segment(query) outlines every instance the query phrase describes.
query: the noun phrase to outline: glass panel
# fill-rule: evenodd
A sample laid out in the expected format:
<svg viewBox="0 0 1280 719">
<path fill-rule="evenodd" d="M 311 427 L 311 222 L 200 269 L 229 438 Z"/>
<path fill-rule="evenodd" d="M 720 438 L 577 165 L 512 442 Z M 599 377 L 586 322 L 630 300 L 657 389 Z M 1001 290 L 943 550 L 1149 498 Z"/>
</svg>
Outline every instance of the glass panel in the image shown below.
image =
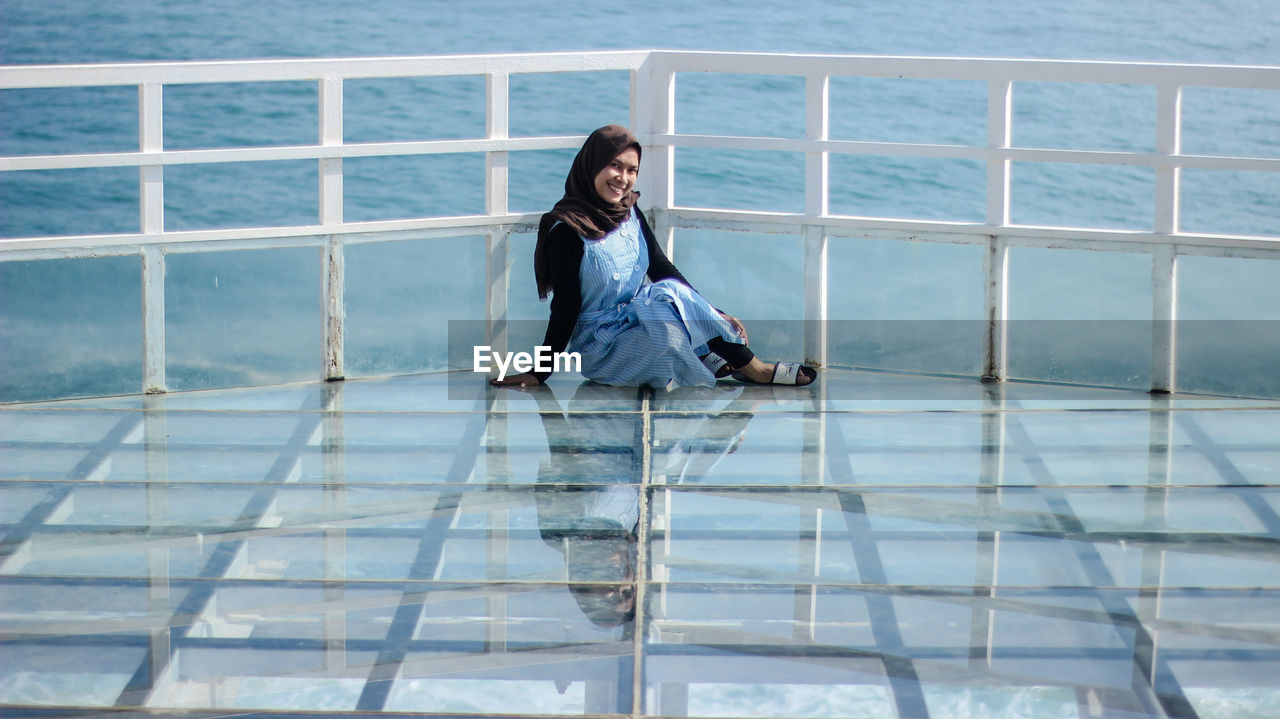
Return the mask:
<svg viewBox="0 0 1280 719">
<path fill-rule="evenodd" d="M 137 392 L 141 389 L 142 361 L 140 261 L 135 256 L 84 259 L 67 259 L 0 263 L 0 321 L 3 325 L 3 339 L 0 343 L 0 401 L 5 402 Z"/>
<path fill-rule="evenodd" d="M 0 698 L 14 714 L 130 708 L 343 713 L 412 712 L 522 715 L 769 716 L 1168 716 L 1168 707 L 1264 716 L 1274 694 L 1274 609 L 1279 589 L 1273 545 L 1280 537 L 1276 402 L 1186 404 L 1136 391 L 1099 412 L 1095 393 L 1025 407 L 1015 384 L 996 389 L 972 379 L 945 379 L 970 405 L 931 393 L 944 378 L 897 374 L 899 384 L 919 383 L 920 412 L 812 398 L 804 411 L 787 411 L 794 389 L 725 387 L 670 395 L 584 383 L 509 394 L 489 411 L 414 411 L 440 400 L 442 386 L 424 375 L 337 383 L 5 407 L 0 414 L 0 520 L 8 548 L 0 557 Z M 828 368 L 823 384 L 894 375 Z"/>
<path fill-rule="evenodd" d="M 804 157 L 802 153 L 677 148 L 675 154 L 675 204 L 680 206 L 777 212 L 802 212 L 804 208 Z"/>
<path fill-rule="evenodd" d="M 28 237 L 139 232 L 139 174 L 137 168 L 119 167 L 81 169 L 13 171 L 0 173 L 0 237 Z"/>
<path fill-rule="evenodd" d="M 344 221 L 355 222 L 427 217 L 454 216 L 484 213 L 484 156 L 480 154 L 446 154 L 382 157 L 350 158 L 343 160 Z"/>
<path fill-rule="evenodd" d="M 802 138 L 805 134 L 805 81 L 802 77 L 722 73 L 685 73 L 676 74 L 675 132 L 686 134 Z"/>
<path fill-rule="evenodd" d="M 1151 352 L 1151 259 L 1147 255 L 1024 248 L 1010 250 L 1009 287 L 1009 377 L 1127 387 L 1148 387 L 1150 382 Z"/>
<path fill-rule="evenodd" d="M 832 214 L 962 222 L 982 222 L 985 215 L 985 166 L 977 161 L 833 154 L 830 158 L 830 210 Z"/>
<path fill-rule="evenodd" d="M 165 168 L 165 231 L 273 226 L 315 225 L 318 221 L 318 174 L 315 161 L 281 161 L 273 162 L 222 163 L 199 165 L 173 165 Z"/>
<path fill-rule="evenodd" d="M 437 371 L 445 368 L 448 361 L 448 321 L 484 317 L 485 239 L 479 236 L 350 245 L 345 250 L 346 276 L 346 368 L 349 376 Z"/>
<path fill-rule="evenodd" d="M 484 137 L 485 132 L 485 79 L 479 75 L 453 77 L 369 78 L 348 78 L 343 82 L 343 128 L 345 142 L 352 143 L 406 141 Z"/>
<path fill-rule="evenodd" d="M 545 73 L 523 73 L 511 75 L 509 81 L 510 135 L 514 137 L 546 135 L 580 135 L 584 137 L 597 128 L 609 124 L 629 125 L 630 89 L 630 73 L 625 71 L 601 71 L 595 72 Z"/>
<path fill-rule="evenodd" d="M 1147 168 L 1118 166 L 1057 163 L 1024 163 L 1014 162 L 1011 171 L 1011 219 L 1014 224 L 1112 229 L 1150 230 L 1153 224 L 1154 170 Z"/>
<path fill-rule="evenodd" d="M 834 364 L 916 371 L 980 374 L 984 341 L 982 282 L 983 246 L 857 238 L 830 238 L 829 243 L 829 350 Z"/>
<path fill-rule="evenodd" d="M 740 319 L 746 326 L 751 349 L 764 360 L 798 360 L 803 338 L 803 246 L 798 236 L 681 229 L 676 231 L 673 262 L 690 282 L 712 305 Z"/>
<path fill-rule="evenodd" d="M 285 249 L 176 254 L 167 255 L 166 302 L 167 382 L 170 389 L 179 390 L 287 382 L 318 377 L 322 369 L 323 353 L 320 252 L 318 248 Z"/>
<path fill-rule="evenodd" d="M 318 86 L 316 82 L 260 82 L 166 85 L 163 90 L 164 118 L 164 146 L 166 150 L 234 147 L 308 145 L 317 143 L 318 111 Z"/>
<path fill-rule="evenodd" d="M 1254 396 L 1280 397 L 1280 261 L 1185 256 L 1179 258 L 1177 349 L 1177 384 L 1180 389 Z"/>
</svg>

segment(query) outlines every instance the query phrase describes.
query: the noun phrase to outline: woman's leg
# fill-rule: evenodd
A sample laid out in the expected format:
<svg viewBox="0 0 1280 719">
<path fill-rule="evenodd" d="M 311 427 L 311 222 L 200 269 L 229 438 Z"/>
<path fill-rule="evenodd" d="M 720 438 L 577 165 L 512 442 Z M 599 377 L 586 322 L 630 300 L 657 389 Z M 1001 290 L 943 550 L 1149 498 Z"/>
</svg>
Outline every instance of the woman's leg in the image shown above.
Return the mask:
<svg viewBox="0 0 1280 719">
<path fill-rule="evenodd" d="M 750 380 L 760 383 L 767 383 L 772 382 L 775 370 L 775 363 L 762 363 L 746 345 L 731 343 L 718 337 L 707 341 L 708 348 L 725 359 L 729 365 L 735 368 Z M 816 378 L 808 368 L 802 370 L 795 384 L 800 385 L 808 384 Z"/>
<path fill-rule="evenodd" d="M 715 337 L 707 341 L 707 346 L 710 350 L 723 358 L 735 369 L 739 369 L 749 364 L 755 355 L 746 345 L 729 342 L 720 337 Z"/>
</svg>

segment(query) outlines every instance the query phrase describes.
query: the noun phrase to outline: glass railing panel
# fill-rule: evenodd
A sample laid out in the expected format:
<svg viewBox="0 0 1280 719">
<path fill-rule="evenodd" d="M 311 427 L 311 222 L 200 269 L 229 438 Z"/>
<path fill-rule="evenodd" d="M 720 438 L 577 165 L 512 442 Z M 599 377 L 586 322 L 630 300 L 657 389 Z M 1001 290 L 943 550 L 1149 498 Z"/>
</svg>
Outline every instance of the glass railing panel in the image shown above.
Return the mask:
<svg viewBox="0 0 1280 719">
<path fill-rule="evenodd" d="M 835 237 L 829 239 L 829 353 L 832 364 L 839 365 L 974 375 L 981 374 L 984 336 L 982 282 L 984 246 Z"/>
<path fill-rule="evenodd" d="M 141 289 L 140 264 L 137 256 L 114 257 L 8 262 L 0 263 L 0 317 L 4 327 L 0 350 L 0 401 L 23 401 L 81 396 L 135 393 L 142 389 Z"/>
<path fill-rule="evenodd" d="M 1015 378 L 1124 387 L 1146 388 L 1150 386 L 1152 329 L 1151 258 L 1147 255 L 1105 252 L 1089 252 L 1018 247 L 1010 251 L 1009 287 L 1008 374 Z"/>
<path fill-rule="evenodd" d="M 444 370 L 449 362 L 449 321 L 485 317 L 485 237 L 463 237 L 356 244 L 345 247 L 346 283 L 345 363 L 348 376 L 396 374 Z"/>
<path fill-rule="evenodd" d="M 317 247 L 194 253 L 168 254 L 165 299 L 167 388 L 181 390 L 290 382 L 316 378 L 323 362 L 323 329 L 320 272 L 321 250 Z"/>
<path fill-rule="evenodd" d="M 1179 259 L 1177 346 L 1178 386 L 1186 390 L 1273 397 L 1280 396 L 1280 261 L 1186 256 Z"/>
<path fill-rule="evenodd" d="M 676 231 L 673 261 L 685 278 L 715 307 L 740 319 L 747 328 L 750 348 L 762 359 L 798 361 L 803 341 L 803 270 L 803 244 L 798 236 L 787 234 L 767 234 L 681 229 Z"/>
</svg>

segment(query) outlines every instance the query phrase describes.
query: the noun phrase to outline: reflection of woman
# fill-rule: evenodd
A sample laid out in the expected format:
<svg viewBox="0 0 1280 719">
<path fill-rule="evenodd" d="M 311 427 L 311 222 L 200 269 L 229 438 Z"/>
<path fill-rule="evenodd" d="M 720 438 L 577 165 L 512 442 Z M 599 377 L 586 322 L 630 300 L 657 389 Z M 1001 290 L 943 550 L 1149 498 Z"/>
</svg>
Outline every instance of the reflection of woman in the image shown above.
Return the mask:
<svg viewBox="0 0 1280 719">
<path fill-rule="evenodd" d="M 817 378 L 814 369 L 793 363 L 763 363 L 746 346 L 747 331 L 737 319 L 714 308 L 696 292 L 663 253 L 642 214 L 634 207 L 639 194 L 633 189 L 640 163 L 640 143 L 628 129 L 612 124 L 592 132 L 577 155 L 566 180 L 564 197 L 540 221 L 534 264 L 539 293 L 544 299 L 552 292 L 551 315 L 543 344 L 553 352 L 572 351 L 581 354 L 583 375 L 597 382 L 615 385 L 665 387 L 714 384 L 716 377 L 728 375 L 749 382 L 804 385 Z M 549 373 L 526 373 L 494 380 L 492 384 L 530 386 L 545 382 Z"/>
<path fill-rule="evenodd" d="M 535 494 L 540 534 L 545 542 L 564 554 L 569 588 L 583 613 L 596 625 L 608 627 L 630 623 L 635 615 L 638 522 L 643 476 L 640 454 L 641 416 L 629 413 L 575 412 L 575 405 L 585 402 L 589 408 L 599 407 L 592 400 L 617 396 L 606 386 L 588 382 L 580 385 L 565 414 L 549 387 L 532 390 L 539 406 L 539 415 L 547 438 L 550 459 L 540 464 Z M 715 415 L 681 415 L 683 432 L 661 438 L 661 450 L 653 455 L 653 472 L 663 474 L 667 484 L 696 481 L 727 453 L 737 449 L 755 403 L 735 401 Z"/>
</svg>

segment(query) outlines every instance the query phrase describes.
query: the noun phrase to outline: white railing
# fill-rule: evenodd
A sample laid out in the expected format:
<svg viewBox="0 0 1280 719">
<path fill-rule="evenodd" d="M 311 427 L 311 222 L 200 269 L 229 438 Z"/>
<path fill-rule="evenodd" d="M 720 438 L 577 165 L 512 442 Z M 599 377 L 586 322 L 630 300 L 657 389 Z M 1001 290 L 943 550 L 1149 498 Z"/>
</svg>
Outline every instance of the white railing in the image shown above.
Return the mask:
<svg viewBox="0 0 1280 719">
<path fill-rule="evenodd" d="M 326 379 L 344 376 L 344 247 L 354 242 L 381 241 L 403 232 L 454 237 L 460 231 L 487 235 L 487 318 L 499 328 L 506 316 L 509 234 L 530 229 L 537 216 L 511 212 L 507 202 L 509 153 L 578 147 L 583 136 L 509 136 L 509 78 L 524 73 L 623 71 L 630 72 L 630 123 L 645 145 L 641 190 L 671 250 L 676 228 L 698 228 L 798 234 L 804 238 L 804 352 L 811 361 L 828 364 L 828 241 L 830 237 L 858 236 L 985 246 L 985 375 L 996 380 L 1006 376 L 1010 247 L 1039 247 L 1147 253 L 1152 257 L 1153 318 L 1152 390 L 1171 391 L 1176 386 L 1178 261 L 1186 254 L 1280 260 L 1280 237 L 1200 234 L 1180 231 L 1181 173 L 1183 169 L 1280 172 L 1280 158 L 1192 155 L 1181 152 L 1182 95 L 1185 87 L 1280 89 L 1280 68 L 1028 60 L 795 55 L 654 51 L 355 59 L 0 67 L 0 89 L 105 86 L 138 87 L 138 152 L 1 157 L 0 171 L 137 167 L 140 181 L 139 233 L 0 240 L 0 261 L 111 255 L 139 255 L 143 281 L 143 388 L 148 392 L 165 391 L 164 257 L 166 252 L 302 246 L 324 247 Z M 167 232 L 164 215 L 164 167 L 177 165 L 315 159 L 319 174 L 319 215 L 314 225 Z M 314 145 L 166 151 L 162 141 L 163 94 L 166 84 L 303 81 L 317 83 L 320 122 Z M 835 140 L 830 137 L 830 81 L 841 76 L 979 81 L 987 84 L 986 143 L 981 146 Z M 985 222 L 946 222 L 844 216 L 830 213 L 829 160 L 833 153 L 979 161 L 986 166 Z M 1035 81 L 1153 86 L 1157 96 L 1155 152 L 1131 152 L 1029 148 L 1012 145 L 1013 83 Z M 1153 227 L 1142 231 L 1027 226 L 1010 223 L 1010 169 L 1013 162 L 1139 166 L 1154 169 Z M 485 211 L 481 215 L 348 223 L 343 212 L 343 158 L 441 153 L 485 153 Z M 362 143 L 343 142 L 343 82 L 350 79 L 465 75 L 485 77 L 485 136 L 473 139 Z M 698 72 L 785 75 L 805 78 L 805 131 L 803 139 L 678 134 L 675 124 L 677 74 Z M 805 154 L 803 213 L 762 212 L 676 206 L 676 148 L 784 151 Z"/>
</svg>

